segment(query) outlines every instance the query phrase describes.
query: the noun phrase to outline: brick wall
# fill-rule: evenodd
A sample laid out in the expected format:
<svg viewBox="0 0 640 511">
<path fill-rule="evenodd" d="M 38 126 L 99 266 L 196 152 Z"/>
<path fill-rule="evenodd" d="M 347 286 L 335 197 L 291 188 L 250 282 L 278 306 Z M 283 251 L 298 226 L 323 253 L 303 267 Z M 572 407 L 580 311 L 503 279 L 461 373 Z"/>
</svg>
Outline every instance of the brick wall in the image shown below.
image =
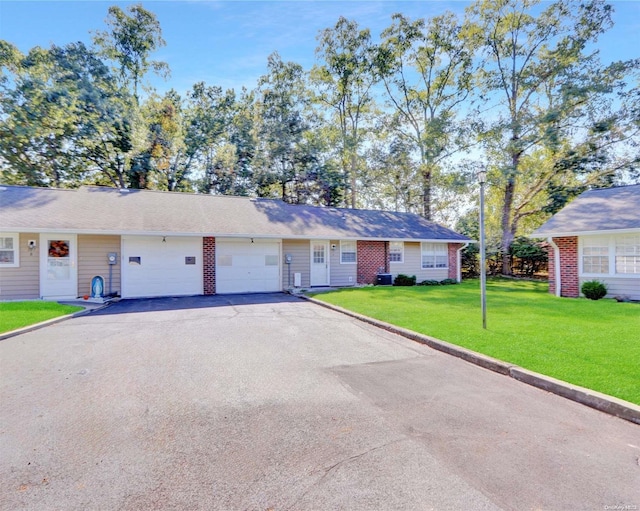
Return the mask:
<svg viewBox="0 0 640 511">
<path fill-rule="evenodd" d="M 204 295 L 212 295 L 216 293 L 215 282 L 215 237 L 203 237 L 203 289 Z"/>
<path fill-rule="evenodd" d="M 561 296 L 575 298 L 579 296 L 578 257 L 578 237 L 561 237 L 559 238 L 553 238 L 554 243 L 558 246 L 560 259 Z M 555 250 L 549 250 L 549 292 L 555 294 L 556 290 L 555 273 Z"/>
<path fill-rule="evenodd" d="M 458 265 L 457 250 L 465 245 L 461 243 L 448 243 L 448 278 L 453 279 L 458 279 Z"/>
<path fill-rule="evenodd" d="M 383 241 L 357 241 L 357 277 L 358 283 L 365 284 L 374 284 L 381 267 L 386 274 L 389 270 L 388 243 Z"/>
</svg>

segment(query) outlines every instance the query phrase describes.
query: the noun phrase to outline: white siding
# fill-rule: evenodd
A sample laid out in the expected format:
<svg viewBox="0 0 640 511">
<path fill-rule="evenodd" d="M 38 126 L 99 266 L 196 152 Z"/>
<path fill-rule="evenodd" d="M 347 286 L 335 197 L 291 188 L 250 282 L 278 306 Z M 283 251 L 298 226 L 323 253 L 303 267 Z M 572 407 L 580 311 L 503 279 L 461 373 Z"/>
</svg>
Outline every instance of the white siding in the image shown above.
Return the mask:
<svg viewBox="0 0 640 511">
<path fill-rule="evenodd" d="M 579 282 L 580 288 L 585 281 L 597 280 L 604 283 L 607 287 L 607 298 L 613 298 L 617 296 L 623 296 L 633 300 L 640 300 L 640 278 L 605 277 L 599 276 L 597 277 L 580 277 Z"/>
<path fill-rule="evenodd" d="M 14 267 L 0 268 L 0 300 L 12 300 L 37 299 L 40 297 L 39 282 L 39 263 L 40 259 L 39 255 L 40 251 L 38 247 L 30 250 L 28 246 L 28 240 L 39 240 L 39 235 L 31 233 L 27 234 L 23 233 L 19 235 L 19 267 Z"/>
</svg>

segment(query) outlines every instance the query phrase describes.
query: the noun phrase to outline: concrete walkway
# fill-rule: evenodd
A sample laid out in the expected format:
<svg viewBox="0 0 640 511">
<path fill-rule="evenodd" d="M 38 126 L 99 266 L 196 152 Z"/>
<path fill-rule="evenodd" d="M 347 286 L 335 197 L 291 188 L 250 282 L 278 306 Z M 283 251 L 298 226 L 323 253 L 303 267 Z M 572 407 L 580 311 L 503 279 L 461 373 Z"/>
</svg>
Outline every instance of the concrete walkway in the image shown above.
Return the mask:
<svg viewBox="0 0 640 511">
<path fill-rule="evenodd" d="M 605 509 L 640 508 L 640 427 L 467 363 L 352 318 L 290 296 L 274 295 L 123 301 L 101 310 L 0 342 L 0 509 L 221 509 L 322 509 L 377 510 L 394 509 Z"/>
</svg>

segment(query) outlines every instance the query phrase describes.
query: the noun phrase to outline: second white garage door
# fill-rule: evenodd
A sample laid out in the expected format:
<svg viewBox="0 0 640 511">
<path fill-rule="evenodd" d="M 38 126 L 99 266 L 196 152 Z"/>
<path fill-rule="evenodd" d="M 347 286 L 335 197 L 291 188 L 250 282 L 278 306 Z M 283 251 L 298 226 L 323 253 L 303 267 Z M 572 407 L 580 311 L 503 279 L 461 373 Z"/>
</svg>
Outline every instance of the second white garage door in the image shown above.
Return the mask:
<svg viewBox="0 0 640 511">
<path fill-rule="evenodd" d="M 271 240 L 261 240 L 217 238 L 216 243 L 216 293 L 222 294 L 229 293 L 243 293 L 274 292 L 281 291 L 280 262 L 280 242 Z"/>
</svg>

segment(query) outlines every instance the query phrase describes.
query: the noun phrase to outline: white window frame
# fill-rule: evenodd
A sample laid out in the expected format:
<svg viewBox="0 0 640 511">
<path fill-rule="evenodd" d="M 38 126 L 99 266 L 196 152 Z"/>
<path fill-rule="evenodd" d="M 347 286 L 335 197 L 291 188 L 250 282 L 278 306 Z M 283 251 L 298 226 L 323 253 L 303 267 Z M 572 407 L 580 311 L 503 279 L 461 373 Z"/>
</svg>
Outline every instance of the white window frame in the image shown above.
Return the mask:
<svg viewBox="0 0 640 511">
<path fill-rule="evenodd" d="M 357 241 L 353 240 L 340 240 L 340 264 L 357 264 Z M 344 254 L 353 254 L 353 261 L 344 261 Z M 350 249 L 352 246 L 352 250 Z"/>
<path fill-rule="evenodd" d="M 640 236 L 637 234 L 614 234 L 610 235 L 590 236 L 579 236 L 578 241 L 578 269 L 579 277 L 584 278 L 595 278 L 600 277 L 632 279 L 640 278 L 640 273 L 625 273 L 617 272 L 617 256 L 625 255 L 627 254 L 618 254 L 619 248 L 628 244 L 625 243 L 629 238 L 636 239 Z M 605 273 L 600 273 L 586 272 L 584 263 L 585 253 L 585 248 L 599 244 L 602 248 L 607 247 L 607 252 L 606 257 L 608 257 L 608 271 Z M 635 247 L 635 244 L 630 245 Z"/>
<path fill-rule="evenodd" d="M 615 246 L 614 265 L 614 270 L 616 275 L 629 276 L 640 276 L 640 234 L 634 235 L 630 235 L 616 236 L 614 242 Z M 632 258 L 636 261 L 632 263 L 625 263 L 623 264 L 633 266 L 634 272 L 619 272 L 618 269 L 619 265 L 618 258 Z"/>
<path fill-rule="evenodd" d="M 448 259 L 448 243 L 443 243 L 421 242 L 421 268 L 423 269 L 436 270 L 449 268 Z M 433 258 L 432 262 L 432 266 L 425 262 L 425 257 L 429 257 Z M 440 263 L 438 260 L 440 257 Z"/>
<path fill-rule="evenodd" d="M 20 266 L 19 240 L 19 233 L 10 233 L 0 232 L 0 238 L 10 238 L 14 241 L 12 242 L 13 248 L 9 249 L 0 248 L 1 251 L 13 251 L 13 255 L 14 255 L 12 263 L 0 261 L 0 268 L 15 268 Z"/>
<path fill-rule="evenodd" d="M 390 241 L 389 244 L 389 263 L 395 263 L 399 264 L 404 263 L 404 241 Z M 399 254 L 399 259 L 396 260 L 392 259 L 392 254 L 397 255 Z M 392 245 L 396 245 L 396 247 L 399 247 L 399 250 L 392 250 Z"/>
<path fill-rule="evenodd" d="M 585 276 L 608 276 L 611 272 L 611 241 L 609 237 L 597 236 L 582 237 L 579 249 L 579 263 L 580 273 Z M 606 258 L 607 264 L 607 272 L 600 272 L 586 271 L 585 266 L 585 258 L 598 258 L 596 257 Z M 591 249 L 598 250 L 599 248 L 602 252 L 585 253 Z"/>
</svg>

